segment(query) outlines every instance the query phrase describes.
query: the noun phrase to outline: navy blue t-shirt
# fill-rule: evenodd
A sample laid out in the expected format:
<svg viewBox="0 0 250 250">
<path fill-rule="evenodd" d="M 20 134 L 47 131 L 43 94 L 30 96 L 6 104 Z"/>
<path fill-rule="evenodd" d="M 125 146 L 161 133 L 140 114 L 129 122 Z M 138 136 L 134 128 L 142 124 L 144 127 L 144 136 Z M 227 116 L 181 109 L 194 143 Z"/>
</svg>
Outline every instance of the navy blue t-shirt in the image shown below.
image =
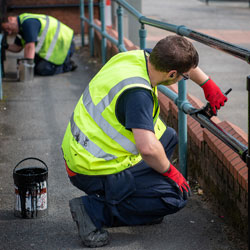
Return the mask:
<svg viewBox="0 0 250 250">
<path fill-rule="evenodd" d="M 134 88 L 129 90 L 128 90 L 122 94 L 119 98 L 117 103 L 116 114 L 118 119 L 126 128 L 130 130 L 133 128 L 137 128 L 149 130 L 154 132 L 153 118 L 152 116 L 154 103 L 153 102 L 153 98 L 150 90 L 139 88 Z"/>
<path fill-rule="evenodd" d="M 126 91 L 120 96 L 117 102 L 116 115 L 118 119 L 125 128 L 130 130 L 133 128 L 145 129 L 154 132 L 153 116 L 152 118 L 154 103 L 151 91 L 143 88 L 134 88 Z M 145 52 L 150 54 L 152 51 L 152 49 L 145 49 Z M 146 62 L 147 65 L 147 59 Z"/>
<path fill-rule="evenodd" d="M 19 34 L 25 41 L 25 43 L 36 42 L 37 42 L 38 35 L 40 31 L 41 27 L 41 24 L 39 20 L 34 18 L 30 18 L 26 20 L 21 24 L 18 16 Z M 21 41 L 21 39 L 17 36 L 15 40 L 15 44 L 22 46 Z"/>
</svg>

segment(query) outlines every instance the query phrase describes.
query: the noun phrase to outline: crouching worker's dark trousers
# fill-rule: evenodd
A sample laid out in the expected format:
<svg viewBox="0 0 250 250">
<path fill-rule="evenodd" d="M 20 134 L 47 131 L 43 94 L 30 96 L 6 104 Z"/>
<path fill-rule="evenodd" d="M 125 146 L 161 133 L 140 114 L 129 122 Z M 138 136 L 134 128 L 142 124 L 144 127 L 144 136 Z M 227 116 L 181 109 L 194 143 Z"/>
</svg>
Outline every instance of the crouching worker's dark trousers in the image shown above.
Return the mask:
<svg viewBox="0 0 250 250">
<path fill-rule="evenodd" d="M 178 190 L 168 182 L 164 176 L 155 171 L 143 161 L 133 167 L 116 174 L 105 176 L 88 176 L 78 174 L 69 178 L 72 184 L 87 194 L 87 196 L 83 196 L 83 200 L 85 208 L 90 217 L 97 228 L 127 225 L 136 225 L 149 224 L 169 214 L 175 213 L 186 205 L 186 201 L 178 194 Z M 178 141 L 176 133 L 174 129 L 168 127 L 161 139 L 163 145 L 167 156 L 170 160 L 174 149 Z"/>
<path fill-rule="evenodd" d="M 75 47 L 73 39 L 69 50 L 65 60 L 63 64 L 59 65 L 54 64 L 40 57 L 36 54 L 35 57 L 34 61 L 35 63 L 35 68 L 34 70 L 36 75 L 47 76 L 55 75 L 58 74 L 71 71 L 73 66 L 72 63 L 71 58 L 75 50 Z"/>
</svg>

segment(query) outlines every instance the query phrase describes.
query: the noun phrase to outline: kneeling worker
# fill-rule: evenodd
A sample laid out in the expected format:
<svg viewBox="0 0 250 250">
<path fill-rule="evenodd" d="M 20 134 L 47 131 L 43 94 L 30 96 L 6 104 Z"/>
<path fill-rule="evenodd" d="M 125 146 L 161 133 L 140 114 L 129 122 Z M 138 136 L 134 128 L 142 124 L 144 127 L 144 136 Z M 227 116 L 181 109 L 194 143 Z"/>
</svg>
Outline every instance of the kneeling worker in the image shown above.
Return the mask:
<svg viewBox="0 0 250 250">
<path fill-rule="evenodd" d="M 52 75 L 75 70 L 77 66 L 75 64 L 71 59 L 74 52 L 74 46 L 73 37 L 74 33 L 72 29 L 53 17 L 45 15 L 39 14 L 24 13 L 17 16 L 9 16 L 7 20 L 2 23 L 2 28 L 10 35 L 17 35 L 13 44 L 5 44 L 3 47 L 9 51 L 19 53 L 24 47 L 24 59 L 27 59 L 31 63 L 35 62 L 35 74 L 40 75 Z"/>
<path fill-rule="evenodd" d="M 174 149 L 178 141 L 175 129 L 165 126 L 159 116 L 159 106 L 157 90 L 157 86 L 161 84 L 168 86 L 174 84 L 184 78 L 190 78 L 203 89 L 205 96 L 210 103 L 215 113 L 227 99 L 216 84 L 198 67 L 198 53 L 192 44 L 185 38 L 178 36 L 168 36 L 158 42 L 152 51 L 146 50 L 137 50 L 120 53 L 111 58 L 102 68 L 89 83 L 75 108 L 67 128 L 62 144 L 62 148 L 69 178 L 72 184 L 87 194 L 83 196 L 72 199 L 69 203 L 72 216 L 78 227 L 79 235 L 85 245 L 89 247 L 103 246 L 109 242 L 108 232 L 105 227 L 144 225 L 157 223 L 161 222 L 164 216 L 175 213 L 184 207 L 190 194 L 190 188 L 184 177 L 170 162 Z"/>
</svg>

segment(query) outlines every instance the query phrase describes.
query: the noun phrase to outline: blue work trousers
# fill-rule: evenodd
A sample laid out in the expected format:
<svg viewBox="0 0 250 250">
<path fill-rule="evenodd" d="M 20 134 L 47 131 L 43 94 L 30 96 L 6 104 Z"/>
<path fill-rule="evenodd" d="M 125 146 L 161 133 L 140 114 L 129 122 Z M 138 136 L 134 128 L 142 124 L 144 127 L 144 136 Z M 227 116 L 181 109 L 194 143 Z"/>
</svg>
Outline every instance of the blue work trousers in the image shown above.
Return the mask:
<svg viewBox="0 0 250 250">
<path fill-rule="evenodd" d="M 119 173 L 105 176 L 89 176 L 78 174 L 69 178 L 72 184 L 87 194 L 82 197 L 85 208 L 90 217 L 97 228 L 130 225 L 138 225 L 149 224 L 162 218 L 166 215 L 171 214 L 176 212 L 185 206 L 186 202 L 179 193 L 177 188 L 170 184 L 165 177 L 154 170 L 143 161 L 136 165 Z M 170 160 L 175 147 L 178 142 L 177 135 L 174 129 L 168 127 L 160 140 L 165 150 L 167 156 Z"/>
<path fill-rule="evenodd" d="M 36 75 L 47 76 L 55 75 L 58 74 L 71 71 L 72 69 L 72 67 L 71 58 L 75 50 L 75 47 L 74 42 L 72 39 L 71 45 L 65 60 L 63 64 L 59 65 L 54 64 L 42 58 L 37 54 L 36 53 L 34 61 L 35 63 L 35 67 L 34 71 Z"/>
</svg>

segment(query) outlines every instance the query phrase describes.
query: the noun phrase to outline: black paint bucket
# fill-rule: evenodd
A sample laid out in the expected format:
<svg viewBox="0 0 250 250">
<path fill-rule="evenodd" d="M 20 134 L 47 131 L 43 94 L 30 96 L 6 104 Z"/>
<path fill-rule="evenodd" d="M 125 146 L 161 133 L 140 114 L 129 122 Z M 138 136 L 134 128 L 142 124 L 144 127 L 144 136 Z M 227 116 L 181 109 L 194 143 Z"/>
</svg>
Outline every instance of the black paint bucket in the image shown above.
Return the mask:
<svg viewBox="0 0 250 250">
<path fill-rule="evenodd" d="M 30 157 L 24 159 L 18 163 L 15 167 L 13 171 L 13 176 L 15 187 L 15 202 L 14 215 L 18 217 L 25 218 L 35 218 L 42 217 L 47 215 L 48 209 L 48 185 L 47 181 L 48 177 L 48 168 L 46 164 L 41 160 L 37 158 Z M 40 166 L 26 166 L 21 167 L 20 164 L 24 162 L 31 161 L 38 161 L 43 164 Z"/>
</svg>

